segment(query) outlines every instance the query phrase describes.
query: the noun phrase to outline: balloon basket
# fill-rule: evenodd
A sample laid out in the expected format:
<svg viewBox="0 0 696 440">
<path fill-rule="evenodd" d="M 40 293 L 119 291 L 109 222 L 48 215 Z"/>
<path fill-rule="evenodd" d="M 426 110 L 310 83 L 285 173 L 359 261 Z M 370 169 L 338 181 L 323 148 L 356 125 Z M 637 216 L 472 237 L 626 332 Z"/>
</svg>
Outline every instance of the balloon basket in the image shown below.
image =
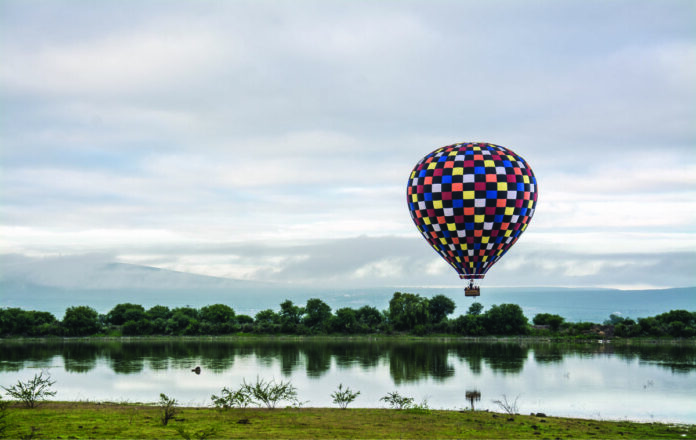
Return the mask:
<svg viewBox="0 0 696 440">
<path fill-rule="evenodd" d="M 468 297 L 476 297 L 480 296 L 480 287 L 478 286 L 472 286 L 470 287 L 466 287 L 465 290 L 465 296 Z"/>
</svg>

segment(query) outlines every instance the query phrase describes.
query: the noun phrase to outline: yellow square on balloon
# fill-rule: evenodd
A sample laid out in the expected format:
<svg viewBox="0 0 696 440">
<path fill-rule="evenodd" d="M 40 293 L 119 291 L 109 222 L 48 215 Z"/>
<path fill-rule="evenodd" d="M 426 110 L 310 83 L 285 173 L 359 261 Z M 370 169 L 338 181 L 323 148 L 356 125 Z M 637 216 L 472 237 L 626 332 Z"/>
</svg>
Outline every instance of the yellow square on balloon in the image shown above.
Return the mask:
<svg viewBox="0 0 696 440">
<path fill-rule="evenodd" d="M 452 170 L 452 175 L 463 175 L 463 167 L 454 167 Z"/>
<path fill-rule="evenodd" d="M 507 183 L 505 182 L 498 182 L 497 185 L 497 190 L 500 191 L 507 191 Z"/>
<path fill-rule="evenodd" d="M 441 200 L 436 200 L 434 201 L 433 202 L 433 208 L 436 209 L 442 209 L 443 205 Z"/>
</svg>

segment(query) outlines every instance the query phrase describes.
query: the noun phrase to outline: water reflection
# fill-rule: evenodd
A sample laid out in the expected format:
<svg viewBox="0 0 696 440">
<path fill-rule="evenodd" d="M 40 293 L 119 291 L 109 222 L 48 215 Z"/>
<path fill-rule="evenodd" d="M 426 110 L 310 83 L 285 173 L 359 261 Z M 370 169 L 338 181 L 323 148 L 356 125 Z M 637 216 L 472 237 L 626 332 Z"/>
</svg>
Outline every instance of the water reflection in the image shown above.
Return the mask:
<svg viewBox="0 0 696 440">
<path fill-rule="evenodd" d="M 3 341 L 0 356 L 0 372 L 20 371 L 28 366 L 49 367 L 55 358 L 62 359 L 66 371 L 74 373 L 87 373 L 103 362 L 116 373 L 125 375 L 139 373 L 145 370 L 185 370 L 200 365 L 204 370 L 220 373 L 232 369 L 236 360 L 251 358 L 259 365 L 269 367 L 278 361 L 282 375 L 287 377 L 303 369 L 309 378 L 318 378 L 330 371 L 334 364 L 339 369 L 359 368 L 368 371 L 383 363 L 387 365 L 390 376 L 396 385 L 417 382 L 426 379 L 442 381 L 455 376 L 454 360 L 464 362 L 474 376 L 481 374 L 485 367 L 497 373 L 519 374 L 531 357 L 539 365 L 562 363 L 565 357 L 613 356 L 631 362 L 636 361 L 660 366 L 676 373 L 688 373 L 696 370 L 696 348 L 692 345 L 629 345 L 601 344 L 501 343 L 461 341 L 435 341 L 431 340 L 411 342 L 388 341 L 288 340 L 259 341 L 255 340 L 210 340 L 137 341 L 81 341 L 23 342 Z"/>
</svg>

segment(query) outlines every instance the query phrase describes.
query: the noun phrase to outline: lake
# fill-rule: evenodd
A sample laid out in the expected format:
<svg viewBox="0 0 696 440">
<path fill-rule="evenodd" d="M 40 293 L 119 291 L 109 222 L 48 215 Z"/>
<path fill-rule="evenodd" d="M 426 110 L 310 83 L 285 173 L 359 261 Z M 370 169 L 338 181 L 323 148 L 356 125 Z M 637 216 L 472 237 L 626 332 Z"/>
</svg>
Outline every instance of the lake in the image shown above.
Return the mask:
<svg viewBox="0 0 696 440">
<path fill-rule="evenodd" d="M 696 423 L 696 347 L 692 344 L 654 344 L 628 345 L 612 343 L 555 343 L 518 340 L 505 342 L 447 339 L 399 340 L 358 338 L 354 339 L 265 339 L 200 338 L 196 339 L 75 341 L 65 340 L 42 342 L 0 341 L 0 385 L 8 386 L 44 370 L 55 379 L 56 400 L 155 402 L 163 392 L 187 406 L 210 406 L 210 394 L 218 394 L 222 387 L 237 387 L 243 380 L 254 381 L 258 378 L 290 381 L 298 388 L 299 398 L 308 406 L 333 406 L 330 395 L 341 383 L 360 393 L 353 407 L 385 407 L 379 399 L 389 392 L 396 391 L 436 409 L 461 409 L 471 407 L 465 396 L 468 391 L 478 391 L 482 398 L 474 403 L 475 408 L 502 411 L 493 400 L 516 400 L 520 413 L 542 412 L 548 415 L 603 419 Z M 190 370 L 197 366 L 202 367 L 199 376 Z"/>
</svg>

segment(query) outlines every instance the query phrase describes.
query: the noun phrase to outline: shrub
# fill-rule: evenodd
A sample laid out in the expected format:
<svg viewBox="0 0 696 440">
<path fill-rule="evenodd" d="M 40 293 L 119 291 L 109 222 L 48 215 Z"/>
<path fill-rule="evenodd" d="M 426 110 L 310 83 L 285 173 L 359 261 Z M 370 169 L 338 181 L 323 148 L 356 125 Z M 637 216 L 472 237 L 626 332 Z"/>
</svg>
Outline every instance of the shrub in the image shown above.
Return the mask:
<svg viewBox="0 0 696 440">
<path fill-rule="evenodd" d="M 342 409 L 346 409 L 349 404 L 353 402 L 360 393 L 360 391 L 354 392 L 349 388 L 347 386 L 344 391 L 342 384 L 339 384 L 337 391 L 336 391 L 330 395 L 333 399 L 333 403 L 337 404 Z"/>
<path fill-rule="evenodd" d="M 178 409 L 176 407 L 178 403 L 175 398 L 170 398 L 161 392 L 160 397 L 159 406 L 162 412 L 161 415 L 161 421 L 162 425 L 166 426 L 171 419 L 178 413 Z"/>
<path fill-rule="evenodd" d="M 509 401 L 506 395 L 502 395 L 503 399 L 501 400 L 494 400 L 493 402 L 506 412 L 508 415 L 513 416 L 518 413 L 518 406 L 517 401 L 518 403 L 519 396 L 516 397 L 514 401 Z"/>
<path fill-rule="evenodd" d="M 407 409 L 413 407 L 414 398 L 410 397 L 402 396 L 396 391 L 389 393 L 379 400 L 387 403 L 394 409 Z"/>
<path fill-rule="evenodd" d="M 257 378 L 255 384 L 249 384 L 244 380 L 240 389 L 249 396 L 256 402 L 260 404 L 264 404 L 268 409 L 274 409 L 280 401 L 286 401 L 292 404 L 300 403 L 297 397 L 297 388 L 292 385 L 290 381 L 286 382 L 281 381 L 277 384 L 274 379 L 267 381 Z"/>
<path fill-rule="evenodd" d="M 42 401 L 46 400 L 46 398 L 54 396 L 57 392 L 50 389 L 55 383 L 47 372 L 45 377 L 43 370 L 39 375 L 35 374 L 33 378 L 26 382 L 18 381 L 16 385 L 11 386 L 10 388 L 2 387 L 9 396 L 22 402 L 28 408 L 35 408 Z"/>
<path fill-rule="evenodd" d="M 223 388 L 220 396 L 211 395 L 211 399 L 216 408 L 222 410 L 233 408 L 246 408 L 252 401 L 251 397 L 243 387 L 237 390 L 231 390 L 227 388 Z"/>
<path fill-rule="evenodd" d="M 552 331 L 557 332 L 564 321 L 564 318 L 559 315 L 546 313 L 542 313 L 534 316 L 533 321 L 534 325 L 548 325 Z"/>
</svg>

